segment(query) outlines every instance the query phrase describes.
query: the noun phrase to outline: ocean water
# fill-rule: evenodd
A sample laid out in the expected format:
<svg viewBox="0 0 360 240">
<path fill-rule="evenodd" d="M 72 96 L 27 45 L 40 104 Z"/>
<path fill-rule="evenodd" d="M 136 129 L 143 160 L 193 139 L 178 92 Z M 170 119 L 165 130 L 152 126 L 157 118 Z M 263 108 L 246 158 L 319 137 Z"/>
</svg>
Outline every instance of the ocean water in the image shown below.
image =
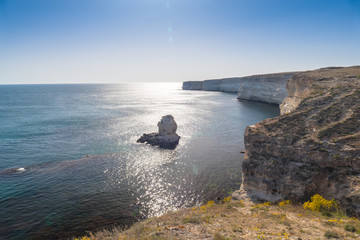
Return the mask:
<svg viewBox="0 0 360 240">
<path fill-rule="evenodd" d="M 238 101 L 235 94 L 197 91 L 182 91 L 180 83 L 151 83 L 145 84 L 102 85 L 0 85 L 0 239 L 55 239 L 81 235 L 86 232 L 118 225 L 130 225 L 137 221 L 147 217 L 159 215 L 165 212 L 224 197 L 241 186 L 241 167 L 243 156 L 240 151 L 244 150 L 243 135 L 246 126 L 279 114 L 278 107 L 261 103 Z M 178 125 L 178 133 L 181 137 L 178 147 L 174 150 L 165 150 L 135 142 L 142 134 L 157 131 L 157 123 L 165 114 L 173 114 Z"/>
</svg>

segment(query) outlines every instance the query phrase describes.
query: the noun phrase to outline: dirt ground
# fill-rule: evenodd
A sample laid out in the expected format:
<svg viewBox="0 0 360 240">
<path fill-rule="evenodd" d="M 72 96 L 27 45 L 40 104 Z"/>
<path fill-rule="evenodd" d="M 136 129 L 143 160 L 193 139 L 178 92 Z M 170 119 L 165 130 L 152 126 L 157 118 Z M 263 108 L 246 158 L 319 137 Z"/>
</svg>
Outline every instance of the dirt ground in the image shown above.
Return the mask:
<svg viewBox="0 0 360 240">
<path fill-rule="evenodd" d="M 236 201 L 232 201 L 230 197 L 220 203 L 208 202 L 207 204 L 200 206 L 168 213 L 162 216 L 148 219 L 142 222 L 137 223 L 127 230 L 123 230 L 116 228 L 112 230 L 106 230 L 95 233 L 89 233 L 89 235 L 81 238 L 82 240 L 95 239 L 114 239 L 118 240 L 143 239 L 162 239 L 166 240 L 175 239 L 187 239 L 191 240 L 204 239 L 224 240 L 235 239 L 285 239 L 304 240 L 327 239 L 360 239 L 360 221 L 354 218 L 350 218 L 340 211 L 331 213 L 327 212 L 323 213 L 303 209 L 302 205 L 295 205 L 291 204 L 271 205 L 270 203 L 258 204 L 256 205 L 250 202 Z"/>
</svg>

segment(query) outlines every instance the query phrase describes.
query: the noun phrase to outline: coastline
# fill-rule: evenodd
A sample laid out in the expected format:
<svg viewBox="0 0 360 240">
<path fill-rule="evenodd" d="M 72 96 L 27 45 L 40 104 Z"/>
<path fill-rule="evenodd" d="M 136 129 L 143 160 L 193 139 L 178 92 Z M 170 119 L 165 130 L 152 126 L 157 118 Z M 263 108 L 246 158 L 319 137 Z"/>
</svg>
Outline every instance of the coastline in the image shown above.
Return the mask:
<svg viewBox="0 0 360 240">
<path fill-rule="evenodd" d="M 193 90 L 212 91 L 216 91 L 232 93 L 236 93 L 239 100 L 244 100 L 255 101 L 272 104 L 280 105 L 288 95 L 287 90 L 287 83 L 293 76 L 300 72 L 287 72 L 285 73 L 277 73 L 257 75 L 233 78 L 215 79 L 211 80 L 197 81 L 189 81 L 183 82 L 183 90 Z"/>
<path fill-rule="evenodd" d="M 290 199 L 295 203 L 293 208 L 287 209 L 291 211 L 284 213 L 286 217 L 290 217 L 291 221 L 295 224 L 293 227 L 291 223 L 284 224 L 294 231 L 294 226 L 300 227 L 300 233 L 295 231 L 288 233 L 282 231 L 283 236 L 302 237 L 318 237 L 322 235 L 326 237 L 327 232 L 325 227 L 319 230 L 320 224 L 318 227 L 319 232 L 314 232 L 315 235 L 310 235 L 313 233 L 302 230 L 303 225 L 298 223 L 310 222 L 315 218 L 317 223 L 321 223 L 321 226 L 329 224 L 328 222 L 350 223 L 357 226 L 359 220 L 343 216 L 337 216 L 335 220 L 312 213 L 305 218 L 296 218 L 295 215 L 302 216 L 310 212 L 302 212 L 302 208 L 299 204 L 310 198 L 314 194 L 320 190 L 316 187 L 316 182 L 310 183 L 314 185 L 310 192 L 306 192 L 308 188 L 309 183 L 305 184 L 303 189 L 307 195 L 299 198 L 291 198 L 291 196 L 279 194 L 280 192 L 272 190 L 275 188 L 287 186 L 291 188 L 292 185 L 288 183 L 283 184 L 279 183 L 271 185 L 272 189 L 267 189 L 268 180 L 274 178 L 292 176 L 290 172 L 285 171 L 278 173 L 270 172 L 275 168 L 279 168 L 278 164 L 269 165 L 266 161 L 274 159 L 274 152 L 279 159 L 282 159 L 281 147 L 292 137 L 296 137 L 296 133 L 291 131 L 286 134 L 294 134 L 283 142 L 279 142 L 271 143 L 267 142 L 262 145 L 263 137 L 270 133 L 269 129 L 263 131 L 263 126 L 270 123 L 277 123 L 281 128 L 280 119 L 288 118 L 287 123 L 300 114 L 297 109 L 306 106 L 312 106 L 320 109 L 319 112 L 323 109 L 323 103 L 316 100 L 323 95 L 327 98 L 327 88 L 331 92 L 337 91 L 335 96 L 339 96 L 337 100 L 342 103 L 343 96 L 347 96 L 343 91 L 349 91 L 348 93 L 353 93 L 354 99 L 357 99 L 359 90 L 349 87 L 357 84 L 360 80 L 360 67 L 350 67 L 348 68 L 328 68 L 305 72 L 296 73 L 290 77 L 286 82 L 287 93 L 282 102 L 279 103 L 282 113 L 279 117 L 265 120 L 257 124 L 248 127 L 245 134 L 246 151 L 245 160 L 243 167 L 243 183 L 240 190 L 233 194 L 236 201 L 232 202 L 236 205 L 228 208 L 238 210 L 243 216 L 246 211 L 252 211 L 255 201 L 268 201 L 273 202 L 274 206 L 283 199 Z M 190 208 L 173 213 L 169 213 L 159 218 L 151 218 L 140 224 L 142 230 L 147 229 L 144 233 L 144 239 L 153 236 L 157 236 L 166 238 L 172 236 L 176 239 L 185 239 L 189 233 L 194 234 L 193 228 L 184 223 L 177 214 L 186 213 L 185 217 L 192 213 Z M 247 235 L 242 231 L 240 235 L 234 234 L 227 236 L 231 233 L 222 230 L 221 227 L 227 220 L 226 215 L 231 213 L 227 213 L 224 208 L 219 214 L 220 216 L 214 217 L 214 219 L 219 218 L 216 225 L 220 227 L 217 231 L 210 230 L 206 230 L 204 235 L 200 235 L 203 233 L 198 233 L 199 238 L 192 239 L 211 239 L 217 236 L 230 237 L 245 236 L 249 237 L 262 236 L 271 239 L 276 239 L 271 236 L 275 233 L 270 233 L 264 225 L 266 222 L 263 218 L 259 219 L 260 215 L 254 216 L 261 225 L 262 232 L 247 230 L 246 234 L 250 233 L 254 235 Z M 342 196 L 336 193 L 333 187 L 332 196 L 327 193 L 326 197 L 335 197 L 345 209 L 349 213 L 356 214 L 356 205 L 351 205 L 344 203 Z M 132 234 L 138 234 L 139 225 L 137 224 L 123 233 L 118 232 L 119 236 L 125 237 L 132 237 Z M 255 176 L 262 171 L 263 160 L 270 171 L 265 172 L 266 180 L 262 177 L 251 179 L 254 175 L 254 166 L 261 167 L 255 171 Z M 360 236 L 358 235 L 352 235 L 343 230 L 345 224 L 339 224 L 340 228 L 336 230 L 336 234 L 342 235 L 344 239 Z M 224 91 L 216 86 L 221 86 L 221 81 L 217 80 L 210 80 L 214 81 L 212 87 L 205 88 L 209 91 Z M 206 222 L 204 223 L 189 223 L 193 226 L 199 224 L 203 227 L 214 227 L 213 222 Z M 296 161 L 302 161 L 301 164 L 313 164 L 313 161 L 318 161 L 322 159 L 316 156 L 312 161 L 305 161 L 300 158 Z M 260 152 L 269 154 L 268 158 L 260 157 L 260 163 L 254 155 Z M 356 147 L 347 152 L 348 156 L 359 151 Z M 348 141 L 347 144 L 357 144 L 357 138 L 351 138 L 352 143 Z M 323 163 L 328 160 L 328 155 L 322 154 L 323 159 Z M 342 172 L 337 172 L 332 169 L 333 174 L 341 176 Z M 254 146 L 261 148 L 265 146 L 265 150 L 254 149 Z M 355 156 L 354 160 L 357 164 L 360 159 Z M 249 96 L 247 100 L 259 100 Z M 323 148 L 318 148 L 314 150 L 324 152 Z M 359 170 L 358 165 L 353 166 L 355 171 Z M 269 147 L 276 149 L 272 154 Z M 273 216 L 279 214 L 278 212 L 272 212 Z M 329 150 L 326 151 L 331 151 L 331 145 L 327 145 Z M 354 199 L 353 204 L 357 204 L 358 200 Z M 346 179 L 340 184 L 347 184 Z M 244 203 L 249 207 L 239 206 Z M 172 221 L 173 226 L 169 225 L 168 221 Z M 252 141 L 254 135 L 257 142 Z M 314 178 L 306 178 L 311 182 Z M 325 98 L 326 102 L 333 99 Z M 301 124 L 301 122 L 295 121 L 295 124 Z M 352 185 L 356 190 L 358 185 Z M 289 162 L 286 162 L 284 166 L 288 166 Z M 355 206 L 355 211 L 350 210 Z M 297 191 L 302 188 L 296 187 Z M 173 214 L 174 218 L 168 217 Z M 194 90 L 204 90 L 202 89 L 191 89 Z M 319 93 L 319 88 L 323 91 Z M 340 139 L 344 142 L 344 137 Z M 301 152 L 296 153 L 301 156 Z M 312 173 L 316 178 L 316 173 Z M 268 206 L 273 206 L 270 202 Z M 196 82 L 197 86 L 201 83 Z M 206 209 L 207 204 L 203 205 Z M 275 211 L 279 210 L 276 206 Z M 354 72 L 354 75 L 348 74 Z M 315 97 L 311 94 L 317 94 Z M 335 103 L 331 101 L 330 105 Z M 288 153 L 286 156 L 291 157 Z M 300 181 L 299 184 L 305 183 Z M 335 185 L 331 185 L 332 187 L 336 186 L 336 182 Z M 254 230 L 260 229 L 255 227 Z M 342 88 L 346 85 L 346 89 Z M 157 227 L 153 227 L 155 223 Z M 204 80 L 203 84 L 207 83 Z M 330 106 L 327 103 L 326 107 Z M 228 239 L 226 238 L 218 238 L 221 239 Z M 303 132 L 305 130 L 299 129 Z M 338 151 L 345 151 L 340 149 Z M 360 174 L 356 172 L 355 175 Z M 350 84 L 348 88 L 347 84 Z M 273 103 L 271 99 L 270 103 Z M 336 156 L 334 154 L 330 156 Z M 179 235 L 180 233 L 185 235 Z"/>
<path fill-rule="evenodd" d="M 360 216 L 360 193 L 358 180 L 360 176 L 360 140 L 359 133 L 360 119 L 358 115 L 360 104 L 360 65 L 350 67 L 329 67 L 310 71 L 252 76 L 234 79 L 208 80 L 202 82 L 202 90 L 209 90 L 209 85 L 214 86 L 211 90 L 222 91 L 228 91 L 224 86 L 230 82 L 237 83 L 239 99 L 258 100 L 274 104 L 274 98 L 281 97 L 278 102 L 281 113 L 279 117 L 268 119 L 247 127 L 244 138 L 246 151 L 243 167 L 243 182 L 240 190 L 235 192 L 233 196 L 238 199 L 247 199 L 276 202 L 287 199 L 297 202 L 308 200 L 313 194 L 319 193 L 329 198 L 336 198 L 350 215 Z M 257 86 L 252 94 L 246 94 L 247 89 L 240 87 L 244 82 L 246 78 L 251 79 L 253 85 Z M 192 82 L 186 82 L 182 85 L 185 90 L 191 88 Z M 264 94 L 263 89 L 270 90 L 271 96 Z M 200 82 L 193 82 L 199 88 Z M 284 94 L 284 85 L 286 85 L 286 94 Z M 272 79 L 267 82 L 263 80 Z M 264 82 L 268 83 L 263 87 Z"/>
</svg>

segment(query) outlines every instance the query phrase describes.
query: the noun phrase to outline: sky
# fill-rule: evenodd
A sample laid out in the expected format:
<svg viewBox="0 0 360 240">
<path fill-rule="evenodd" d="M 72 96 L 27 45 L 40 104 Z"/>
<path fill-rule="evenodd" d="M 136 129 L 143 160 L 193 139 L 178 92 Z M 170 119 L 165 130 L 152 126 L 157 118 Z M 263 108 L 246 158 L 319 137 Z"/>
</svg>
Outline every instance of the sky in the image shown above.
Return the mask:
<svg viewBox="0 0 360 240">
<path fill-rule="evenodd" d="M 0 84 L 83 83 L 167 82 L 176 82 L 252 75 L 266 73 L 307 70 L 330 66 L 343 66 L 360 65 L 360 0 L 0 0 Z"/>
</svg>

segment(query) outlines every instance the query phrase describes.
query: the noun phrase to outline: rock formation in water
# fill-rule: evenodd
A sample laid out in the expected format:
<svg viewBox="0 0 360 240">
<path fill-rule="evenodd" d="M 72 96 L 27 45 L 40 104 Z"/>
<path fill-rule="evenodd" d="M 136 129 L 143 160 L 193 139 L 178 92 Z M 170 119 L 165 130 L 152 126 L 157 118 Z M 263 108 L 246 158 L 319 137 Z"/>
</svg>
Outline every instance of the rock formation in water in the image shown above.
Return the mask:
<svg viewBox="0 0 360 240">
<path fill-rule="evenodd" d="M 267 119 L 255 125 L 247 127 L 245 134 L 246 155 L 243 164 L 243 183 L 240 191 L 234 194 L 235 197 L 249 197 L 256 200 L 275 201 L 286 199 L 303 202 L 316 193 L 320 194 L 327 198 L 336 198 L 349 213 L 359 216 L 360 212 L 360 67 L 349 67 L 347 68 L 328 68 L 298 73 L 292 77 L 287 86 L 289 92 L 288 96 L 281 105 L 282 116 L 271 119 Z"/>
<path fill-rule="evenodd" d="M 171 149 L 175 149 L 179 142 L 180 136 L 178 136 L 176 132 L 177 128 L 177 125 L 172 115 L 167 115 L 162 117 L 163 118 L 159 121 L 157 125 L 159 130 L 156 132 L 148 134 L 144 134 L 136 141 L 142 143 L 147 143 L 154 146 L 159 146 L 160 148 Z"/>
<path fill-rule="evenodd" d="M 284 100 L 287 95 L 287 90 L 286 88 L 288 80 L 296 73 L 294 72 L 290 73 L 283 73 L 269 74 L 249 76 L 245 77 L 229 78 L 219 79 L 200 81 L 189 81 L 183 83 L 183 90 L 194 90 L 215 91 L 219 91 L 233 93 L 237 93 L 239 99 L 265 102 L 275 104 L 280 104 Z"/>
</svg>

